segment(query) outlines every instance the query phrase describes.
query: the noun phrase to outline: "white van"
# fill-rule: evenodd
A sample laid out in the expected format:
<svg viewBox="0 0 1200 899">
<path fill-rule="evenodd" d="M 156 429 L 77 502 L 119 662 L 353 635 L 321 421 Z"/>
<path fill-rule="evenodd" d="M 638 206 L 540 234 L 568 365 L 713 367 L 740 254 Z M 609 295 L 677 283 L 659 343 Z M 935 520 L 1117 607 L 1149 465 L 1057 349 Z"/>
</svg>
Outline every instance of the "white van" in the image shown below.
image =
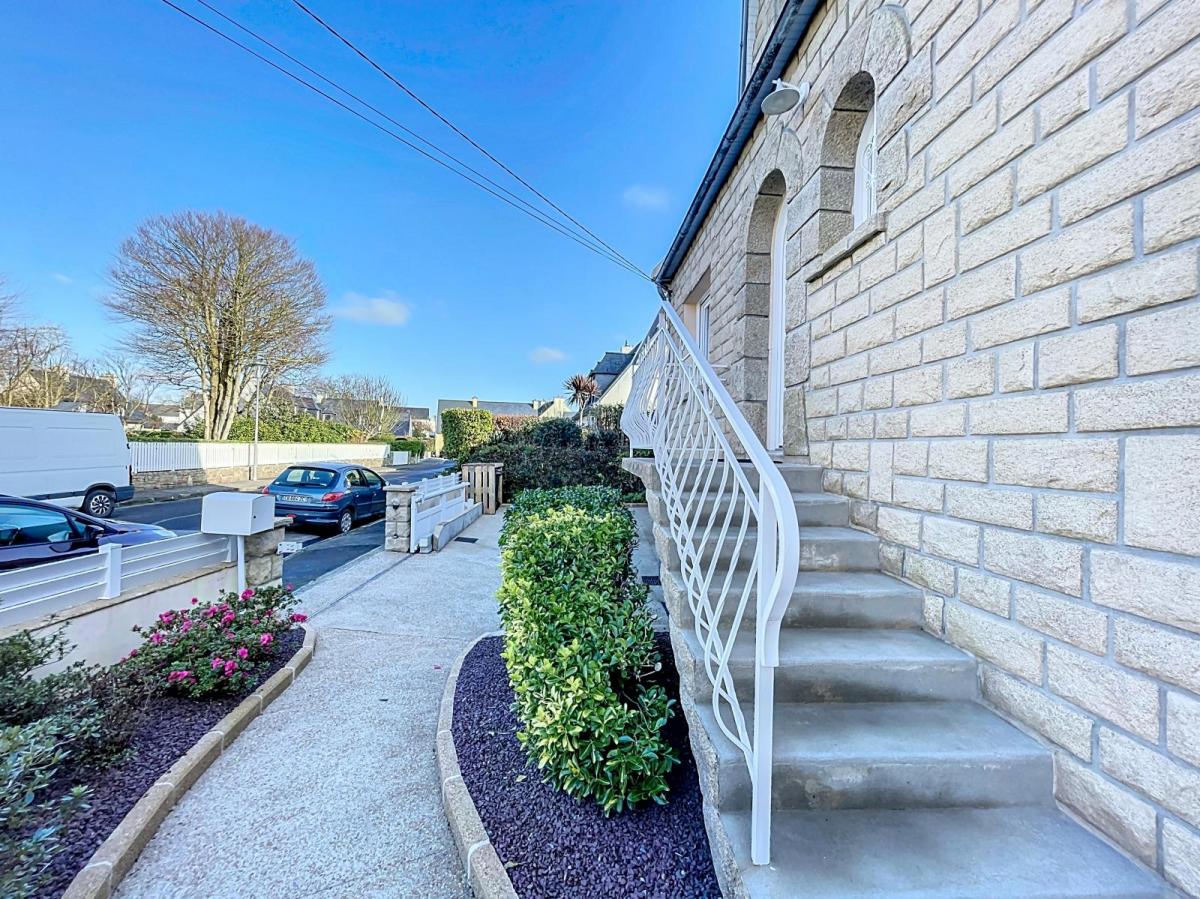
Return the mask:
<svg viewBox="0 0 1200 899">
<path fill-rule="evenodd" d="M 130 451 L 121 420 L 117 415 L 50 410 L 0 407 L 0 494 L 45 500 L 99 517 L 111 517 L 117 503 L 133 498 Z"/>
</svg>

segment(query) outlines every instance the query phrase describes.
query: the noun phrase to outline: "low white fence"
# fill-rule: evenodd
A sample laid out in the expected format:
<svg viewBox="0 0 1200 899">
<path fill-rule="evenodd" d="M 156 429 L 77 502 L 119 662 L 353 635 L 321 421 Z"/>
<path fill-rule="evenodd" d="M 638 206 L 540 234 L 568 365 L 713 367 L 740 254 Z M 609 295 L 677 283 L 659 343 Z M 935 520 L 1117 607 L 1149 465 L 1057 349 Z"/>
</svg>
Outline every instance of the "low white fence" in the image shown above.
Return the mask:
<svg viewBox="0 0 1200 899">
<path fill-rule="evenodd" d="M 410 527 L 411 525 L 410 552 L 419 552 L 422 546 L 431 541 L 437 525 L 454 518 L 467 508 L 467 491 L 470 485 L 463 481 L 459 472 L 420 481 L 412 497 Z"/>
<path fill-rule="evenodd" d="M 133 546 L 106 544 L 96 553 L 0 573 L 0 628 L 40 618 L 86 602 L 116 597 L 125 591 L 214 564 L 233 562 L 236 558 L 236 538 L 196 533 Z"/>
<path fill-rule="evenodd" d="M 130 442 L 131 462 L 134 473 L 148 472 L 249 467 L 254 460 L 253 443 L 193 442 Z M 258 445 L 257 465 L 263 466 L 322 461 L 350 461 L 383 463 L 388 457 L 389 446 L 382 443 L 339 443 L 335 444 L 315 443 L 262 443 Z"/>
</svg>

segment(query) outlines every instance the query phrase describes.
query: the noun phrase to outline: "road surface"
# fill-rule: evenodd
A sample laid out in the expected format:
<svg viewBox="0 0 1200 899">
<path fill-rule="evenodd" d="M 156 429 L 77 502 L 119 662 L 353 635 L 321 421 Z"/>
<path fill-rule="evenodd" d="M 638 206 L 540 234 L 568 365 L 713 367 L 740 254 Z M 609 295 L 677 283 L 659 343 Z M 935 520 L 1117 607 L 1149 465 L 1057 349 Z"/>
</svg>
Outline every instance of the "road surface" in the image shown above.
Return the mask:
<svg viewBox="0 0 1200 899">
<path fill-rule="evenodd" d="M 353 529 L 349 534 L 332 536 L 326 531 L 289 529 L 288 538 L 305 542 L 303 551 L 287 557 L 284 564 L 284 580 L 297 588 L 383 544 L 384 525 L 381 518 Z M 117 508 L 114 519 L 155 524 L 180 533 L 195 531 L 199 528 L 202 497 L 193 498 Z M 440 459 L 432 459 L 411 464 L 399 470 L 379 472 L 390 484 L 409 483 L 437 475 L 455 463 Z"/>
</svg>

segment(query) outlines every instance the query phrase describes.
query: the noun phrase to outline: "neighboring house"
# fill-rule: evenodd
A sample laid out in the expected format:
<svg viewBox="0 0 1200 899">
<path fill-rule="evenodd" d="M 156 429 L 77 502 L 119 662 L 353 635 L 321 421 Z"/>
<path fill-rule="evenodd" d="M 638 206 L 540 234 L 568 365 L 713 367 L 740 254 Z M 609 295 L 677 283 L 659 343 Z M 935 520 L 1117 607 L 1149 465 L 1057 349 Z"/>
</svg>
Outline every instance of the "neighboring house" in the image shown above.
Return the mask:
<svg viewBox="0 0 1200 899">
<path fill-rule="evenodd" d="M 426 435 L 431 434 L 434 430 L 430 415 L 430 409 L 426 407 L 416 407 L 406 406 L 399 409 L 401 417 L 393 429 L 393 434 L 397 437 L 412 437 L 417 430 Z"/>
<path fill-rule="evenodd" d="M 570 407 L 563 398 L 559 397 L 544 401 L 540 400 L 525 403 L 481 400 L 476 397 L 466 400 L 438 400 L 438 407 L 436 424 L 438 433 L 442 433 L 442 414 L 446 409 L 461 408 L 474 408 L 487 410 L 496 416 L 535 417 L 541 418 L 556 417 L 569 417 L 572 413 Z"/>
<path fill-rule="evenodd" d="M 881 569 L 920 590 L 926 631 L 977 656 L 983 699 L 1053 750 L 1053 797 L 1129 854 L 1191 895 L 1200 895 L 1200 304 L 1197 299 L 1200 246 L 1200 9 L 1190 2 L 905 0 L 868 3 L 747 0 L 741 100 L 656 277 L 767 449 L 822 466 L 824 489 L 847 497 L 851 525 L 879 536 Z M 880 835 L 879 853 L 914 852 L 910 867 L 984 864 L 1011 850 L 1026 859 L 1058 841 L 1017 829 L 957 837 L 952 829 Z M 777 815 L 775 847 L 784 853 L 854 826 L 842 811 L 804 812 L 826 807 L 798 774 L 785 813 Z M 806 100 L 778 116 L 760 112 L 775 77 L 812 88 Z M 1086 878 L 1089 862 L 1081 855 L 1049 876 Z M 809 873 L 840 860 L 850 837 L 830 838 L 835 849 Z M 1030 893 L 1044 869 L 1030 861 Z M 991 895 L 1022 893 L 1006 880 Z"/>
<path fill-rule="evenodd" d="M 634 345 L 626 344 L 618 351 L 608 351 L 589 373 L 598 386 L 600 391 L 592 405 L 623 405 L 628 398 L 631 382 L 632 369 L 631 364 L 637 349 Z"/>
</svg>

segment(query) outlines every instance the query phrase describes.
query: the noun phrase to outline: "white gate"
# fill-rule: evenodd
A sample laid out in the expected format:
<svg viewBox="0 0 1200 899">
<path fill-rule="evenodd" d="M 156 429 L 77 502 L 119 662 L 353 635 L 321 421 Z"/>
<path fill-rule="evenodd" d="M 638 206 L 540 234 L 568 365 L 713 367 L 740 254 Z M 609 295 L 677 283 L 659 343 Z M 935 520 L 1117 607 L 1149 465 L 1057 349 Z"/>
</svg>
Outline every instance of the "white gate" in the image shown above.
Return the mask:
<svg viewBox="0 0 1200 899">
<path fill-rule="evenodd" d="M 412 495 L 410 510 L 410 552 L 419 552 L 423 545 L 428 548 L 437 525 L 453 518 L 466 510 L 468 504 L 466 495 L 469 485 L 462 481 L 460 472 L 422 480 Z"/>
</svg>

